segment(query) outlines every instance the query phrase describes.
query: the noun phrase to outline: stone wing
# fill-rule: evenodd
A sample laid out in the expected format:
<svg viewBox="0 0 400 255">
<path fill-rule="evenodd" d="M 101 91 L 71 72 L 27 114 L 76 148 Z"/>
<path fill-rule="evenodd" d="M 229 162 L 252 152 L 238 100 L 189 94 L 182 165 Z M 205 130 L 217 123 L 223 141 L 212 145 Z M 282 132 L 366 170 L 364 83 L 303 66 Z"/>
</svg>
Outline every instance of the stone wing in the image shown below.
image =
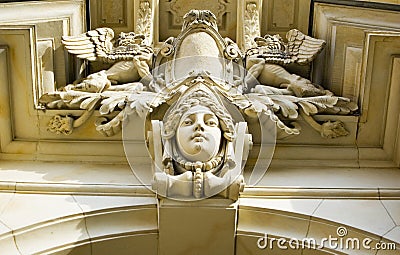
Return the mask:
<svg viewBox="0 0 400 255">
<path fill-rule="evenodd" d="M 325 41 L 308 36 L 296 29 L 292 29 L 285 35 L 288 41 L 287 45 L 287 49 L 291 58 L 295 63 L 302 64 L 306 64 L 314 60 L 317 54 L 322 50 L 325 45 Z"/>
<path fill-rule="evenodd" d="M 76 36 L 63 36 L 62 41 L 69 53 L 75 55 L 79 58 L 91 61 L 113 62 L 121 60 L 131 60 L 136 56 L 145 53 L 151 53 L 152 49 L 142 44 L 145 38 L 143 35 L 136 35 L 132 32 L 128 33 L 121 33 L 114 44 L 114 33 L 112 29 L 108 28 L 98 28 Z"/>
<path fill-rule="evenodd" d="M 99 28 L 76 36 L 62 36 L 62 42 L 69 53 L 77 56 L 78 58 L 85 59 L 92 61 L 98 60 L 98 58 L 107 58 L 108 54 L 113 50 L 113 45 L 112 40 L 114 37 L 114 33 L 112 29 L 108 28 Z"/>
</svg>

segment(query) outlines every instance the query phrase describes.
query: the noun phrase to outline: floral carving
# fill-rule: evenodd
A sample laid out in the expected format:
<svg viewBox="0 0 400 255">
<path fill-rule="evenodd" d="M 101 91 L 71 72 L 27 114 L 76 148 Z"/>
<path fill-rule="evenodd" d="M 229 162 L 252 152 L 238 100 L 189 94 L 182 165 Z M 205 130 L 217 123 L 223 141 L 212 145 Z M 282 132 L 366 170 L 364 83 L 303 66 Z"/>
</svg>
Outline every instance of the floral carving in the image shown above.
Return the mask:
<svg viewBox="0 0 400 255">
<path fill-rule="evenodd" d="M 72 133 L 73 129 L 73 118 L 69 116 L 66 116 L 56 115 L 54 116 L 53 116 L 49 123 L 48 128 L 49 131 L 58 134 L 63 134 L 68 135 Z"/>
<path fill-rule="evenodd" d="M 261 35 L 260 28 L 260 21 L 258 9 L 256 3 L 247 3 L 244 16 L 244 46 L 245 50 L 247 50 L 257 45 L 255 43 L 253 39 Z"/>
<path fill-rule="evenodd" d="M 73 120 L 73 127 L 78 127 L 84 123 L 96 109 L 102 115 L 96 123 L 96 130 L 108 136 L 113 135 L 121 129 L 124 113 L 134 112 L 142 116 L 163 103 L 196 84 L 200 81 L 217 90 L 231 103 L 250 116 L 264 114 L 275 123 L 282 136 L 297 135 L 300 131 L 295 121 L 301 116 L 324 137 L 331 139 L 349 134 L 340 122 L 316 123 L 312 116 L 321 113 L 326 114 L 347 115 L 357 111 L 357 105 L 346 98 L 338 96 L 305 78 L 289 72 L 284 68 L 289 64 L 301 65 L 310 63 L 323 48 L 326 42 L 308 36 L 295 29 L 289 31 L 286 36 L 287 42 L 277 35 L 267 35 L 263 37 L 255 37 L 253 47 L 247 50 L 244 57 L 235 42 L 227 38 L 223 39 L 218 33 L 217 18 L 211 11 L 192 10 L 184 16 L 182 33 L 176 38 L 169 38 L 153 58 L 153 49 L 147 45 L 146 36 L 133 33 L 122 33 L 115 41 L 113 30 L 106 28 L 96 29 L 81 35 L 62 38 L 68 52 L 82 59 L 114 63 L 111 68 L 92 74 L 85 78 L 67 86 L 63 90 L 41 96 L 40 102 L 50 109 L 82 109 L 86 111 L 78 118 Z M 196 63 L 196 67 L 205 69 L 190 71 L 190 65 L 184 65 L 188 70 L 186 80 L 173 80 L 174 63 L 173 58 L 180 51 L 180 47 L 185 38 L 197 32 L 200 41 L 190 41 L 201 49 L 203 37 L 210 45 L 210 37 L 221 52 L 214 54 L 225 59 L 215 61 L 222 73 L 218 80 L 210 76 L 209 64 Z M 250 2 L 247 6 L 247 18 L 249 22 L 257 22 L 256 6 Z M 180 57 L 192 57 L 195 64 L 200 56 L 192 56 L 192 52 L 181 52 Z M 234 68 L 234 64 L 247 67 L 247 74 Z M 148 6 L 146 1 L 142 1 L 143 12 Z M 159 68 L 163 62 L 169 63 L 165 69 Z"/>
<path fill-rule="evenodd" d="M 138 16 L 136 30 L 138 34 L 140 34 L 144 35 L 146 39 L 151 39 L 152 19 L 152 11 L 151 6 L 149 1 L 145 1 L 141 0 L 139 5 Z M 147 44 L 151 44 L 148 41 Z"/>
</svg>

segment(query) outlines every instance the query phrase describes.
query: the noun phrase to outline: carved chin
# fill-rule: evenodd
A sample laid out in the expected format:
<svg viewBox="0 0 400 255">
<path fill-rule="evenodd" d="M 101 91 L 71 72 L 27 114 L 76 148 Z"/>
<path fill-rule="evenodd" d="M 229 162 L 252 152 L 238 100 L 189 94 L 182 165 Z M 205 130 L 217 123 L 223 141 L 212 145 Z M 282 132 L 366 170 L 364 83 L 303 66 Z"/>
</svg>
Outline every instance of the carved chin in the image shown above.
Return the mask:
<svg viewBox="0 0 400 255">
<path fill-rule="evenodd" d="M 195 152 L 198 153 L 203 149 L 203 143 L 201 142 L 196 142 L 194 146 Z"/>
<path fill-rule="evenodd" d="M 198 161 L 205 162 L 213 158 L 215 153 L 213 149 L 208 148 L 210 145 L 206 143 L 202 142 L 197 142 L 192 145 L 192 149 L 190 151 L 186 151 L 181 149 L 180 151 L 183 157 L 187 160 L 193 162 Z"/>
<path fill-rule="evenodd" d="M 192 159 L 198 158 L 196 160 L 197 162 L 197 160 L 201 161 L 205 161 L 208 160 L 213 157 L 213 151 L 212 151 L 207 147 L 210 145 L 202 141 L 198 142 L 195 142 L 193 148 L 193 153 L 191 153 Z"/>
</svg>

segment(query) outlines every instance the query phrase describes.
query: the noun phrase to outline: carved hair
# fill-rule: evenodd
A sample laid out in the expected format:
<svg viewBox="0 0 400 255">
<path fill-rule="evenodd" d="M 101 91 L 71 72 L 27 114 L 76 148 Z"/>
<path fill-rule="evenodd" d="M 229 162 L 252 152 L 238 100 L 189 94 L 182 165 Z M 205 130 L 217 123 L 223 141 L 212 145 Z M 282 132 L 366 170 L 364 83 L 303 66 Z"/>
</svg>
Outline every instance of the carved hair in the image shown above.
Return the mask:
<svg viewBox="0 0 400 255">
<path fill-rule="evenodd" d="M 167 113 L 165 119 L 164 117 L 164 122 L 162 134 L 164 139 L 170 139 L 174 136 L 180 122 L 181 117 L 191 108 L 198 105 L 203 106 L 208 108 L 218 117 L 221 128 L 223 132 L 223 136 L 229 141 L 233 140 L 235 133 L 233 120 L 231 116 L 226 109 L 216 98 L 212 98 L 209 94 L 201 90 L 198 90 L 187 96 L 184 100 L 173 105 Z"/>
</svg>

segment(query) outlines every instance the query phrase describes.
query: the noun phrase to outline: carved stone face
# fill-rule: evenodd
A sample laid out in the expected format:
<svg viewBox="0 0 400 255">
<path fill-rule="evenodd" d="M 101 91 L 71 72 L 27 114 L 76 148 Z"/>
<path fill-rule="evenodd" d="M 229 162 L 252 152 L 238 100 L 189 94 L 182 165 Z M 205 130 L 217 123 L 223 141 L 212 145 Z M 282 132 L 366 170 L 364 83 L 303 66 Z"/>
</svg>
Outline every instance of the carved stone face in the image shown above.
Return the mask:
<svg viewBox="0 0 400 255">
<path fill-rule="evenodd" d="M 192 162 L 198 161 L 205 162 L 215 157 L 219 150 L 221 139 L 221 131 L 218 118 L 209 108 L 198 105 L 191 108 L 184 114 L 182 116 L 176 132 L 176 139 L 178 150 L 185 159 Z"/>
</svg>

